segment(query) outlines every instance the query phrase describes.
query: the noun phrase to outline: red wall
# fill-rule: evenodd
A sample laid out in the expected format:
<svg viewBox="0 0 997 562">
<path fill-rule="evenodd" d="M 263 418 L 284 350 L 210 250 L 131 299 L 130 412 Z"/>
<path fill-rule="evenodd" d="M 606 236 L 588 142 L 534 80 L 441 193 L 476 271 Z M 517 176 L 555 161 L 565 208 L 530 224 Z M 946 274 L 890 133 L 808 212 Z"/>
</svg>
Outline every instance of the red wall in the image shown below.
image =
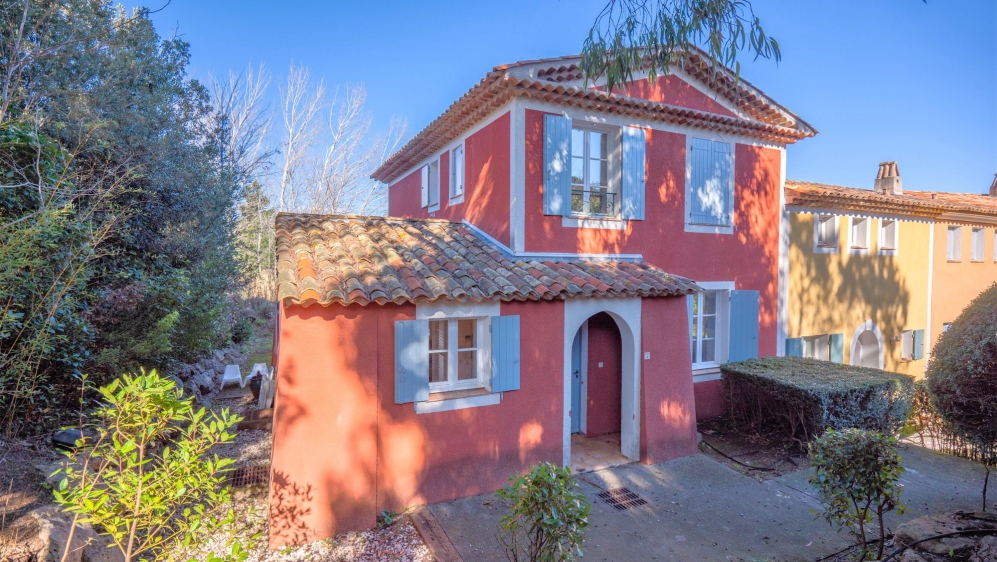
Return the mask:
<svg viewBox="0 0 997 562">
<path fill-rule="evenodd" d="M 625 91 L 621 89 L 613 89 L 617 93 L 621 93 L 625 95 L 659 103 L 666 103 L 672 105 L 734 117 L 734 114 L 710 97 L 675 75 L 669 75 L 664 77 L 660 77 L 654 82 L 644 79 L 634 81 L 629 83 Z"/>
<path fill-rule="evenodd" d="M 505 484 L 509 474 L 518 473 L 541 461 L 560 463 L 562 454 L 563 356 L 548 350 L 563 349 L 563 302 L 502 303 L 502 315 L 521 315 L 521 341 L 531 344 L 522 348 L 521 390 L 505 393 L 499 405 L 417 415 L 412 404 L 394 405 L 393 321 L 414 318 L 415 306 L 286 307 L 280 324 L 272 463 L 270 538 L 271 548 L 323 539 L 347 531 L 372 528 L 381 509 L 400 510 L 410 504 L 431 503 L 493 491 Z"/>
<path fill-rule="evenodd" d="M 698 420 L 704 420 L 716 418 L 723 414 L 723 381 L 719 379 L 715 380 L 702 382 L 694 384 L 696 412 Z"/>
<path fill-rule="evenodd" d="M 697 453 L 696 417 L 693 385 L 690 374 L 691 370 L 690 347 L 686 336 L 688 329 L 685 299 L 679 298 L 642 299 L 642 350 L 651 354 L 649 359 L 642 359 L 641 392 L 641 460 L 649 465 Z"/>
<path fill-rule="evenodd" d="M 734 281 L 737 289 L 760 290 L 760 318 L 759 353 L 763 356 L 775 355 L 777 321 L 780 150 L 737 144 L 735 150 L 735 229 L 733 234 L 688 233 L 684 231 L 685 135 L 655 130 L 647 130 L 645 221 L 628 221 L 627 230 L 609 230 L 566 228 L 562 226 L 562 217 L 542 215 L 543 151 L 543 112 L 526 110 L 526 185 L 525 250 L 538 252 L 639 253 L 648 262 L 669 272 L 699 281 Z"/>
<path fill-rule="evenodd" d="M 433 218 L 457 221 L 467 220 L 508 246 L 510 238 L 510 116 L 507 112 L 465 140 L 465 194 L 463 202 L 451 206 L 449 202 L 449 150 L 440 156 L 440 209 L 432 214 L 421 206 L 421 173 L 418 168 L 389 188 L 389 215 L 410 218 Z"/>
<path fill-rule="evenodd" d="M 622 360 L 622 342 L 619 329 L 612 317 L 605 313 L 599 313 L 588 319 L 587 402 L 585 435 L 592 436 L 620 432 L 621 426 Z"/>
</svg>

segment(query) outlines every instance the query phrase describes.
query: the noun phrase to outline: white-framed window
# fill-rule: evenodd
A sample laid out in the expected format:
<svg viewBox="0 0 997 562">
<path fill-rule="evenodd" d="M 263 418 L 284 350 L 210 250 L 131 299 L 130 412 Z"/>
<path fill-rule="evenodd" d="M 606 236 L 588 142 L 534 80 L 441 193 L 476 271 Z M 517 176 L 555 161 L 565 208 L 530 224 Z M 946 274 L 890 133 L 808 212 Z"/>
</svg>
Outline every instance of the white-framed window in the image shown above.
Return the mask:
<svg viewBox="0 0 997 562">
<path fill-rule="evenodd" d="M 972 244 L 971 251 L 971 262 L 981 262 L 985 261 L 985 230 L 982 228 L 973 228 L 971 234 L 971 240 Z"/>
<path fill-rule="evenodd" d="M 914 330 L 904 330 L 901 335 L 901 361 L 912 361 L 914 352 Z"/>
<path fill-rule="evenodd" d="M 729 290 L 705 290 L 690 296 L 691 302 L 690 313 L 692 370 L 715 367 L 726 361 L 727 343 L 729 295 Z"/>
<path fill-rule="evenodd" d="M 487 318 L 449 318 L 443 319 L 429 320 L 429 382 L 430 392 L 444 392 L 484 387 L 488 364 L 484 361 L 483 342 L 487 341 Z"/>
<path fill-rule="evenodd" d="M 735 192 L 734 171 L 735 167 L 733 147 L 731 143 L 689 137 L 687 145 L 686 202 L 686 231 L 732 233 L 733 229 L 732 222 Z"/>
<path fill-rule="evenodd" d="M 952 323 L 950 322 L 948 323 L 943 323 L 942 327 L 942 331 L 945 332 L 949 331 L 951 329 L 952 325 Z"/>
<path fill-rule="evenodd" d="M 869 250 L 869 226 L 870 218 L 850 217 L 849 244 L 851 249 L 859 252 L 863 252 Z"/>
<path fill-rule="evenodd" d="M 838 217 L 834 215 L 815 215 L 815 252 L 820 253 L 836 253 L 838 248 L 838 223 L 839 225 Z"/>
<path fill-rule="evenodd" d="M 427 208 L 431 211 L 438 209 L 440 204 L 439 165 L 438 161 L 434 161 L 424 166 L 421 170 L 421 185 L 422 207 Z"/>
<path fill-rule="evenodd" d="M 830 335 L 824 334 L 822 335 L 808 336 L 803 338 L 803 357 L 826 361 L 830 361 Z"/>
<path fill-rule="evenodd" d="M 451 149 L 450 168 L 450 180 L 449 184 L 450 196 L 451 201 L 455 203 L 463 200 L 465 185 L 465 165 L 464 142 Z"/>
<path fill-rule="evenodd" d="M 947 230 L 947 261 L 954 262 L 962 261 L 961 260 L 962 227 L 958 226 L 949 226 Z"/>
<path fill-rule="evenodd" d="M 582 217 L 616 217 L 619 213 L 619 192 L 616 179 L 618 164 L 616 160 L 615 134 L 608 129 L 589 127 L 575 120 L 571 133 L 571 215 Z"/>
<path fill-rule="evenodd" d="M 898 248 L 898 238 L 899 222 L 892 219 L 880 219 L 879 249 L 881 253 L 891 254 L 896 252 Z"/>
</svg>

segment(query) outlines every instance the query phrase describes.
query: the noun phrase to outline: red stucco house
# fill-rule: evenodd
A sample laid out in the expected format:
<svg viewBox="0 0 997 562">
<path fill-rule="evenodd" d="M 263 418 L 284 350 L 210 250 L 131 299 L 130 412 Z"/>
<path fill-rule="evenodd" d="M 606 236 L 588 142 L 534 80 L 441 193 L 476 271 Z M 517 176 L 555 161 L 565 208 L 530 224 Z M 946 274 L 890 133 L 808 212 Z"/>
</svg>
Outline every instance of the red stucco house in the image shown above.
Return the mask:
<svg viewBox="0 0 997 562">
<path fill-rule="evenodd" d="M 591 436 L 612 435 L 620 459 L 656 463 L 696 452 L 695 420 L 718 414 L 720 406 L 719 365 L 724 361 L 776 354 L 784 329 L 785 264 L 778 257 L 788 238 L 782 218 L 786 146 L 817 131 L 748 83 L 723 71 L 715 73 L 696 55 L 653 84 L 641 78 L 614 94 L 582 80 L 576 56 L 498 66 L 379 168 L 373 177 L 389 185 L 389 217 L 282 215 L 277 218 L 278 297 L 280 304 L 274 359 L 277 374 L 270 521 L 271 547 L 319 539 L 348 530 L 372 527 L 380 511 L 494 491 L 512 474 L 540 461 L 581 466 L 577 452 Z"/>
</svg>

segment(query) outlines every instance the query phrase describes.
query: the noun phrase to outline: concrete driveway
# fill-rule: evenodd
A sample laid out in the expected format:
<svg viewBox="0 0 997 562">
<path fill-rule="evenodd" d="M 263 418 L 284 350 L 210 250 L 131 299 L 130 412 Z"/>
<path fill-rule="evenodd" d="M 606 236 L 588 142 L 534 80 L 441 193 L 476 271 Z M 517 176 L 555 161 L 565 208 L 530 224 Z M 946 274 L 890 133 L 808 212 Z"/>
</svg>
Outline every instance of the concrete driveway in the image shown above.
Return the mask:
<svg viewBox="0 0 997 562">
<path fill-rule="evenodd" d="M 621 562 L 633 560 L 698 561 L 755 560 L 812 561 L 839 551 L 852 543 L 848 534 L 836 532 L 813 512 L 821 507 L 807 481 L 810 471 L 800 471 L 761 483 L 700 454 L 652 466 L 633 464 L 579 475 L 583 490 L 593 504 L 586 540 L 584 560 Z M 903 499 L 911 510 L 907 515 L 889 517 L 890 527 L 907 518 L 957 509 L 979 510 L 984 469 L 976 463 L 935 453 L 915 446 L 907 446 L 901 451 L 907 471 L 902 481 L 905 487 Z M 496 534 L 504 508 L 493 495 L 484 495 L 431 505 L 431 511 L 465 561 L 505 561 Z M 597 494 L 616 488 L 627 488 L 645 503 L 617 509 Z"/>
</svg>

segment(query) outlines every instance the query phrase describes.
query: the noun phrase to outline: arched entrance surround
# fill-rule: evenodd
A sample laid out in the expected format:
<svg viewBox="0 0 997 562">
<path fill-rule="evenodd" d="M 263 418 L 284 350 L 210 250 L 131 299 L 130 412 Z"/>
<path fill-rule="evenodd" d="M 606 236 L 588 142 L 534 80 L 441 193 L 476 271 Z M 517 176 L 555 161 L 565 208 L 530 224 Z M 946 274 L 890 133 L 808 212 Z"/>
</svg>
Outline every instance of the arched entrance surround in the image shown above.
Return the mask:
<svg viewBox="0 0 997 562">
<path fill-rule="evenodd" d="M 850 349 L 850 364 L 854 366 L 864 366 L 881 369 L 885 369 L 885 343 L 882 333 L 872 320 L 868 319 L 857 327 L 853 334 Z"/>
<path fill-rule="evenodd" d="M 635 461 L 640 459 L 640 378 L 641 298 L 601 299 L 567 299 L 565 303 L 564 339 L 564 366 L 563 381 L 564 385 L 563 432 L 563 465 L 570 466 L 571 452 L 571 417 L 570 412 L 572 379 L 571 364 L 572 345 L 577 332 L 590 317 L 604 311 L 615 321 L 620 333 L 622 348 L 621 436 L 621 453 L 628 458 Z"/>
</svg>

